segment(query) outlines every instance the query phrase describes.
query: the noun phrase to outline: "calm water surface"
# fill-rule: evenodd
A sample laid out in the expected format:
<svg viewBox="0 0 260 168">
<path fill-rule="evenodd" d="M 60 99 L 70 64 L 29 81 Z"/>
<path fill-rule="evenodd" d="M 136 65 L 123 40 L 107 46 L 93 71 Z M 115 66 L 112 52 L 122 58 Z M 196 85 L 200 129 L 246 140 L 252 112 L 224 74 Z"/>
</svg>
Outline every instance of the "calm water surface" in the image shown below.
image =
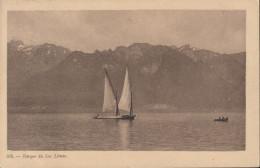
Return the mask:
<svg viewBox="0 0 260 168">
<path fill-rule="evenodd" d="M 135 121 L 123 120 L 95 120 L 91 118 L 96 114 L 90 113 L 80 113 L 68 114 L 64 113 L 54 114 L 49 113 L 43 114 L 8 114 L 8 149 L 11 150 L 113 150 L 111 151 L 119 150 L 136 151 L 140 150 L 155 151 L 161 150 L 174 151 L 207 151 L 240 150 L 245 150 L 245 113 L 228 113 L 223 114 L 219 113 L 165 113 L 161 112 L 147 113 L 138 112 Z M 214 122 L 213 119 L 222 116 L 229 116 L 229 122 Z"/>
</svg>

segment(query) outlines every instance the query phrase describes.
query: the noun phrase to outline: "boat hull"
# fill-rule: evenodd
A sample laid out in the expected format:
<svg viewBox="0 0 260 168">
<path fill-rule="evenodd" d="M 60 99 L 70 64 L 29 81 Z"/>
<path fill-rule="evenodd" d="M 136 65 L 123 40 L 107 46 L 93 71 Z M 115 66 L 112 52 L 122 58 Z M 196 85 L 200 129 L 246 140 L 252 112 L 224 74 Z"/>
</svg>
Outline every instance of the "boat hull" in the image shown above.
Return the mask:
<svg viewBox="0 0 260 168">
<path fill-rule="evenodd" d="M 134 120 L 136 116 L 137 115 L 125 115 L 121 117 L 123 118 L 121 119 L 126 120 Z"/>
<path fill-rule="evenodd" d="M 124 115 L 122 116 L 95 116 L 94 119 L 115 119 L 130 120 L 134 120 L 136 116 L 137 115 L 131 115 L 133 116 L 128 115 Z"/>
</svg>

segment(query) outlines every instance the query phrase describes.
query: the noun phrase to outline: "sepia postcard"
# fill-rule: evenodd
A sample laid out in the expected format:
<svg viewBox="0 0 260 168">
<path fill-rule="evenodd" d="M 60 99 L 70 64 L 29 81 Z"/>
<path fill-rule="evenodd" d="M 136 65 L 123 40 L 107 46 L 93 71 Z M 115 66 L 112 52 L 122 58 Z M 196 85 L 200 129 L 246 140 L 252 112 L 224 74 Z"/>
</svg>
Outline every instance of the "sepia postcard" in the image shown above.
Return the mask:
<svg viewBox="0 0 260 168">
<path fill-rule="evenodd" d="M 0 121 L 1 125 L 0 138 L 0 168 L 19 167 L 55 167 L 179 167 L 259 167 L 259 2 L 248 0 L 205 0 L 121 1 L 111 0 L 107 1 L 29 0 L 0 1 L 1 21 L 1 83 L 0 92 L 1 98 Z"/>
</svg>

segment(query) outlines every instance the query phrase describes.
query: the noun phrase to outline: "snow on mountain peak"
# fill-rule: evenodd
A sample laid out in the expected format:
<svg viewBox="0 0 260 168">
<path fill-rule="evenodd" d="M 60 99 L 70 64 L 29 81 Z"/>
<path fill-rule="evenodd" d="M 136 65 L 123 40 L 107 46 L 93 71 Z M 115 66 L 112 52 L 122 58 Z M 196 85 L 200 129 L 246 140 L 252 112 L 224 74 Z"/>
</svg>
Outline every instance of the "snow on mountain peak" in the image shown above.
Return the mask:
<svg viewBox="0 0 260 168">
<path fill-rule="evenodd" d="M 17 50 L 21 50 L 26 47 L 24 44 L 21 44 L 17 46 Z"/>
<path fill-rule="evenodd" d="M 187 45 L 184 45 L 178 48 L 179 51 L 193 51 L 200 50 L 200 49 L 193 47 L 190 46 L 190 44 L 185 44 Z"/>
<path fill-rule="evenodd" d="M 17 46 L 17 50 L 19 51 L 23 51 L 27 53 L 28 54 L 30 54 L 32 49 L 32 47 L 24 45 L 25 44 L 21 44 Z"/>
</svg>

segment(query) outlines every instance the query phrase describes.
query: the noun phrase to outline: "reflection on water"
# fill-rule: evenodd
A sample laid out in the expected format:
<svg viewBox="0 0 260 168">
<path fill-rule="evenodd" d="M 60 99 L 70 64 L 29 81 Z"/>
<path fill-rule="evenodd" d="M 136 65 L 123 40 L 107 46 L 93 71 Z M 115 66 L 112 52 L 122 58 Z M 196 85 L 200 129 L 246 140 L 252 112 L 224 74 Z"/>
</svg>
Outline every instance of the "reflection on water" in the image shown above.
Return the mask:
<svg viewBox="0 0 260 168">
<path fill-rule="evenodd" d="M 228 114 L 210 113 L 138 113 L 138 117 L 134 120 L 98 120 L 92 119 L 94 114 L 86 113 L 64 114 L 8 114 L 8 149 L 11 150 L 109 150 L 113 151 L 120 150 L 145 150 L 149 151 L 154 150 L 173 150 L 178 151 L 182 150 L 193 151 L 235 150 L 245 150 L 245 113 L 228 113 L 229 118 L 229 122 L 225 123 L 221 122 L 213 122 L 214 118 L 221 116 L 225 116 Z"/>
<path fill-rule="evenodd" d="M 126 150 L 128 149 L 129 141 L 129 130 L 131 122 L 130 120 L 117 120 L 118 127 L 117 128 L 119 129 L 120 135 L 120 139 L 122 150 Z"/>
</svg>

